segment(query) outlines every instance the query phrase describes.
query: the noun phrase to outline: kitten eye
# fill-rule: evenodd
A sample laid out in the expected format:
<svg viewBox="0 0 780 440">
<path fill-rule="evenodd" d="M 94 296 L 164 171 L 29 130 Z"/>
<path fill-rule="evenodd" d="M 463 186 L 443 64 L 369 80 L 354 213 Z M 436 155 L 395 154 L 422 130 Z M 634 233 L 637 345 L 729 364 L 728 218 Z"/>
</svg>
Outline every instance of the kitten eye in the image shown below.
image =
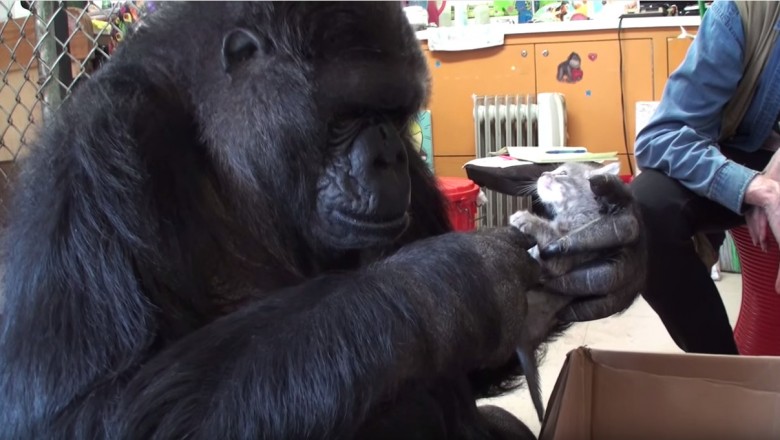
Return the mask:
<svg viewBox="0 0 780 440">
<path fill-rule="evenodd" d="M 567 174 L 568 173 L 564 170 L 561 170 L 559 173 L 559 175 L 566 176 Z"/>
</svg>

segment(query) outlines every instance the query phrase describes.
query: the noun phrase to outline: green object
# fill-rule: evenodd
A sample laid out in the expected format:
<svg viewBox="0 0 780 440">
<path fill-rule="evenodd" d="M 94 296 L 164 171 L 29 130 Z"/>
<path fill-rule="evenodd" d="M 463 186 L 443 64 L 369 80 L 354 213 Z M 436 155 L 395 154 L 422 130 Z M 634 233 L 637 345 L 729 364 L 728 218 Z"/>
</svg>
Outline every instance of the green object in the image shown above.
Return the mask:
<svg viewBox="0 0 780 440">
<path fill-rule="evenodd" d="M 426 110 L 419 113 L 415 119 L 410 124 L 409 130 L 418 153 L 422 156 L 431 171 L 434 171 L 432 136 L 431 114 L 430 110 Z"/>
<path fill-rule="evenodd" d="M 508 14 L 511 15 L 511 11 L 514 10 L 514 1 L 493 1 L 493 11 L 495 16 L 503 16 Z"/>
<path fill-rule="evenodd" d="M 741 266 L 737 248 L 729 231 L 725 232 L 725 239 L 719 251 L 719 261 L 721 272 L 741 273 Z"/>
<path fill-rule="evenodd" d="M 703 0 L 698 0 L 699 14 L 702 17 L 702 19 L 705 14 L 707 9 L 706 2 Z"/>
</svg>

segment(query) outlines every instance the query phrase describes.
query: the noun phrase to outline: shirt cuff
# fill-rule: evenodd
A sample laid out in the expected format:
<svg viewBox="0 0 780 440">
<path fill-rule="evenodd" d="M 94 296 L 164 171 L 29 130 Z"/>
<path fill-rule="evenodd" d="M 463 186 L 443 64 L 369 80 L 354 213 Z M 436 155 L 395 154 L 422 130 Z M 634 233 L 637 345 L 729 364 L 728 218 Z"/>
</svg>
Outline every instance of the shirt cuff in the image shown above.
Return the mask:
<svg viewBox="0 0 780 440">
<path fill-rule="evenodd" d="M 744 204 L 744 197 L 747 187 L 752 180 L 759 172 L 736 163 L 730 160 L 726 160 L 716 172 L 709 189 L 708 198 L 724 206 L 738 214 L 744 214 L 745 210 Z"/>
</svg>

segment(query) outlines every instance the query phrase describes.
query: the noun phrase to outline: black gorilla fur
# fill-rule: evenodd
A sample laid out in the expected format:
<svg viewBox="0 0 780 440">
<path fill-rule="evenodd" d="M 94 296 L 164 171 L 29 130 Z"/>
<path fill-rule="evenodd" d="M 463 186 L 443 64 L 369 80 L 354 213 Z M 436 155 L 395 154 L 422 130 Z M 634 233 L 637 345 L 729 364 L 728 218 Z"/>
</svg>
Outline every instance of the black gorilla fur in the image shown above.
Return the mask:
<svg viewBox="0 0 780 440">
<path fill-rule="evenodd" d="M 518 337 L 514 314 L 524 314 L 523 292 L 539 282 L 538 266 L 528 256 L 529 238 L 508 229 L 451 235 L 442 197 L 423 161 L 416 156 L 403 124 L 423 105 L 428 93 L 427 69 L 417 42 L 397 3 L 200 3 L 166 5 L 149 20 L 92 79 L 80 86 L 47 128 L 25 162 L 16 191 L 5 251 L 5 305 L 0 342 L 0 438 L 355 438 L 497 438 L 495 411 L 480 414 L 474 399 L 517 385 L 514 349 Z"/>
</svg>

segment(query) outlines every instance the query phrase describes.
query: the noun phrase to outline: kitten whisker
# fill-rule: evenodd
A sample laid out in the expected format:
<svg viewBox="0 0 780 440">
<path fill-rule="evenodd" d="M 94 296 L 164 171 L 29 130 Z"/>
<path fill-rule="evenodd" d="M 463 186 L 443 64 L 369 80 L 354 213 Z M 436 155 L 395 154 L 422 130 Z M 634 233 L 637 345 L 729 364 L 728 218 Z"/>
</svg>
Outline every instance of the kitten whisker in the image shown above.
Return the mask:
<svg viewBox="0 0 780 440">
<path fill-rule="evenodd" d="M 523 183 L 518 185 L 515 189 L 514 193 L 521 196 L 530 195 L 535 194 L 537 185 L 534 181 L 533 183 Z"/>
</svg>

